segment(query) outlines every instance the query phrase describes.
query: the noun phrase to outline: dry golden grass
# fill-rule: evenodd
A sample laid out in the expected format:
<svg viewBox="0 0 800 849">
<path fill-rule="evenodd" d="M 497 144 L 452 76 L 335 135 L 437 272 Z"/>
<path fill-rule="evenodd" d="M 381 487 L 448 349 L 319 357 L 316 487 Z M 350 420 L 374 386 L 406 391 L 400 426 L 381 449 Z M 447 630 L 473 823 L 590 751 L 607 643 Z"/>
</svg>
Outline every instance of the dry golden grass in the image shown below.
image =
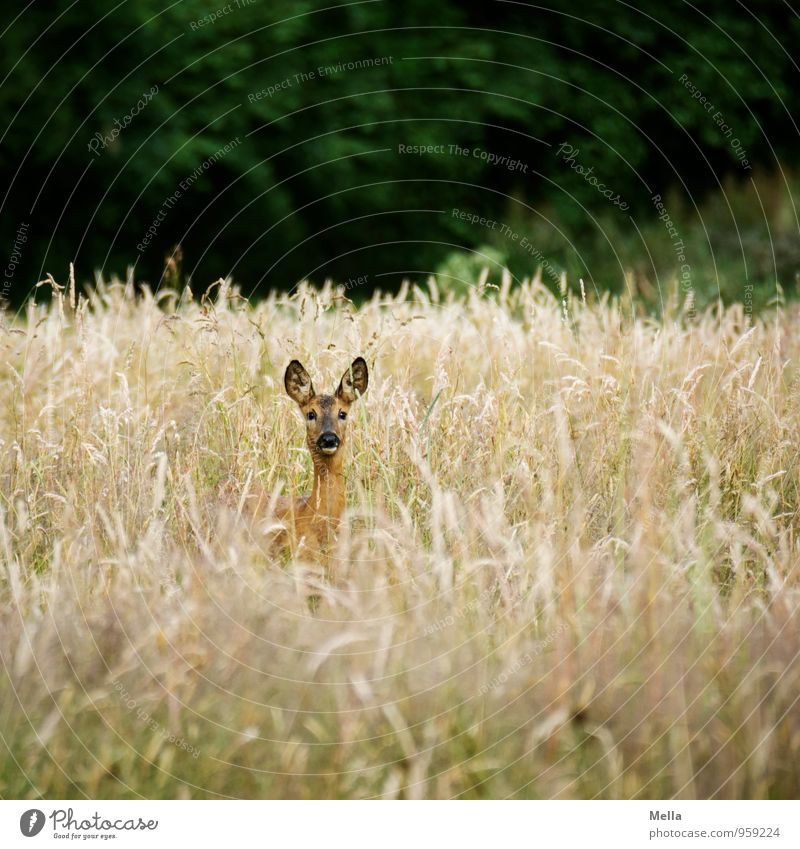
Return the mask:
<svg viewBox="0 0 800 849">
<path fill-rule="evenodd" d="M 204 304 L 126 293 L 121 285 L 103 285 L 75 310 L 66 300 L 30 309 L 3 331 L 0 445 L 0 712 L 2 797 L 98 797 L 790 797 L 800 785 L 799 573 L 800 315 L 789 308 L 746 327 L 740 307 L 686 323 L 671 313 L 658 322 L 635 317 L 618 301 L 558 303 L 536 282 L 453 300 L 416 289 L 354 307 L 329 288 L 249 305 L 224 285 Z M 261 530 L 219 503 L 218 486 L 231 477 L 240 492 L 253 482 L 294 492 L 308 485 L 310 470 L 299 416 L 281 386 L 288 359 L 301 358 L 321 385 L 332 384 L 358 353 L 371 365 L 370 390 L 349 428 L 348 519 L 337 543 L 334 574 L 327 578 L 312 558 L 287 561 L 265 547 Z"/>
</svg>

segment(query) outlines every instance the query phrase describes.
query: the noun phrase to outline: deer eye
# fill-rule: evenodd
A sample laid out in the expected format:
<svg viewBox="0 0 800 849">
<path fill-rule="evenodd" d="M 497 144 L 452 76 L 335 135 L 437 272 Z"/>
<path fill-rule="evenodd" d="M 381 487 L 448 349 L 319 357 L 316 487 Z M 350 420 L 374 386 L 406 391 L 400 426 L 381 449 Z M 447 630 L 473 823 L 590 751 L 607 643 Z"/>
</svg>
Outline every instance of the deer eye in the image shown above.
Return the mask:
<svg viewBox="0 0 800 849">
<path fill-rule="evenodd" d="M 341 420 L 345 420 L 347 418 L 347 414 L 345 410 L 340 410 L 338 414 L 338 418 Z"/>
<path fill-rule="evenodd" d="M 307 413 L 307 419 L 310 421 L 315 421 L 317 417 L 317 416 L 316 412 L 312 410 Z"/>
</svg>

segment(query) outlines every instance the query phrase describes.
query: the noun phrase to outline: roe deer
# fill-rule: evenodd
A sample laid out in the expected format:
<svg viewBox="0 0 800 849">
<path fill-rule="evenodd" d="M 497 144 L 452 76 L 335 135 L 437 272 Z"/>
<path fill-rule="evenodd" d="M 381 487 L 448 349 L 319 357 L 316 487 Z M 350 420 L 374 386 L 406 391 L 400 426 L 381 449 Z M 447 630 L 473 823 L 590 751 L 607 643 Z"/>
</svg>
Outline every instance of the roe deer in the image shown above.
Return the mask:
<svg viewBox="0 0 800 849">
<path fill-rule="evenodd" d="M 364 358 L 357 357 L 343 376 L 334 394 L 316 394 L 311 379 L 302 364 L 295 359 L 290 362 L 285 372 L 284 383 L 287 394 L 297 403 L 306 422 L 306 443 L 312 457 L 314 472 L 311 494 L 296 498 L 282 496 L 277 501 L 274 514 L 286 525 L 290 542 L 294 545 L 304 538 L 307 544 L 318 550 L 324 546 L 338 526 L 345 507 L 345 490 L 343 468 L 347 418 L 351 405 L 366 392 L 368 384 L 368 368 Z"/>
</svg>

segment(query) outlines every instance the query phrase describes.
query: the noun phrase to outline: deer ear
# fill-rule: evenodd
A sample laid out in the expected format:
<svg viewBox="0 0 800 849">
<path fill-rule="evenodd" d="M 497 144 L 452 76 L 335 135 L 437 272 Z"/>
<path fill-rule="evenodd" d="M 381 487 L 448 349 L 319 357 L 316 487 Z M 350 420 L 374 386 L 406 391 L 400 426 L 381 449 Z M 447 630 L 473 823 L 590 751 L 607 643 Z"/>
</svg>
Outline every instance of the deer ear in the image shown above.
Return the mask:
<svg viewBox="0 0 800 849">
<path fill-rule="evenodd" d="M 314 397 L 315 393 L 311 379 L 307 372 L 301 363 L 296 360 L 292 360 L 286 369 L 284 381 L 286 392 L 297 404 L 302 406 L 310 401 Z"/>
<path fill-rule="evenodd" d="M 364 395 L 367 389 L 368 383 L 368 370 L 366 361 L 362 358 L 358 356 L 353 362 L 343 376 L 336 392 L 336 396 L 349 403 L 353 403 L 357 397 L 356 393 L 360 396 Z"/>
</svg>

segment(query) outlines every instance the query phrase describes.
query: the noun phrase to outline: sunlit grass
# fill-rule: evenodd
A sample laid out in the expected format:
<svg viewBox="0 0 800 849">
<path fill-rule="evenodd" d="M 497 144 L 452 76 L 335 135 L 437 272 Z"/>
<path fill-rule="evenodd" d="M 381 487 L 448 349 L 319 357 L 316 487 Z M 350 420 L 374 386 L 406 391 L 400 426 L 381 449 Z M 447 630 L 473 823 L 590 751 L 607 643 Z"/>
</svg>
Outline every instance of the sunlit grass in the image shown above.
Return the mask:
<svg viewBox="0 0 800 849">
<path fill-rule="evenodd" d="M 5 749 L 0 766 L 1 796 L 99 797 L 794 797 L 800 782 L 798 507 L 800 424 L 800 315 L 791 307 L 747 325 L 740 306 L 686 321 L 677 312 L 653 323 L 635 318 L 623 301 L 558 302 L 537 282 L 448 299 L 433 286 L 353 306 L 331 287 L 249 305 L 225 284 L 201 304 L 167 291 L 158 298 L 104 284 L 75 309 L 59 297 L 10 321 L 2 336 L 0 584 L 0 730 Z M 370 390 L 349 426 L 348 521 L 338 537 L 331 579 L 313 558 L 288 560 L 218 495 L 223 482 L 296 492 L 309 487 L 311 470 L 299 416 L 283 390 L 283 370 L 292 356 L 303 360 L 320 386 L 332 386 L 356 354 L 369 360 Z M 322 596 L 314 613 L 308 596 Z"/>
</svg>

